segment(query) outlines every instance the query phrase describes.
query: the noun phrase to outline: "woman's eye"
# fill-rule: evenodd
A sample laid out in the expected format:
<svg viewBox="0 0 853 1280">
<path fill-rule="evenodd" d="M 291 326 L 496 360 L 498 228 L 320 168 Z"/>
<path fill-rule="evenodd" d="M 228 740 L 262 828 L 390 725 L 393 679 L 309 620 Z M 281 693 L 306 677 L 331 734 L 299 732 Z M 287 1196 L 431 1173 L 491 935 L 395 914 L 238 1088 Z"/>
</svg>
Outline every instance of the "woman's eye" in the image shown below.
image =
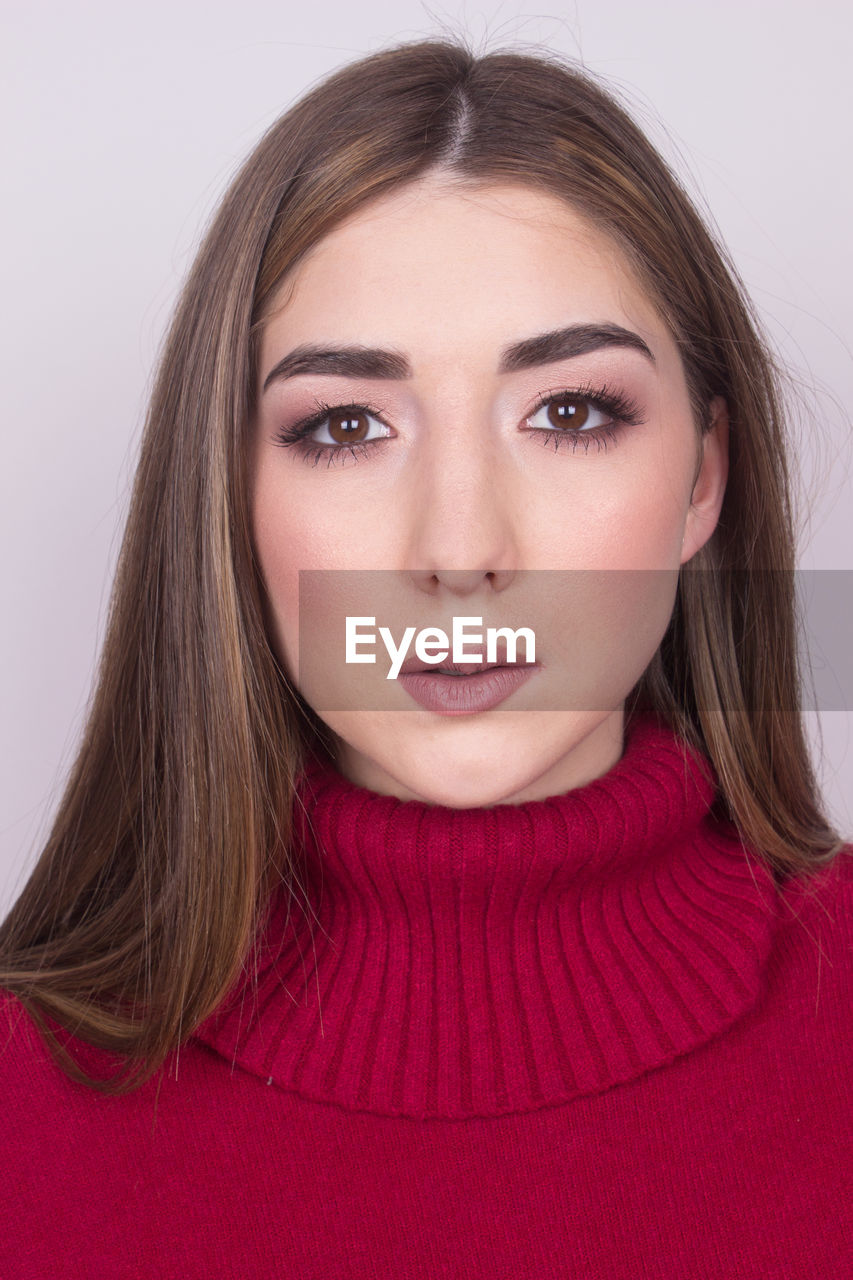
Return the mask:
<svg viewBox="0 0 853 1280">
<path fill-rule="evenodd" d="M 349 458 L 355 461 L 368 454 L 394 433 L 381 421 L 380 412 L 362 404 L 331 405 L 318 405 L 316 414 L 295 424 L 282 426 L 276 433 L 275 440 L 280 446 L 295 448 L 302 457 L 316 466 L 322 459 L 330 467 Z"/>
<path fill-rule="evenodd" d="M 375 418 L 373 414 L 360 407 L 339 407 L 329 411 L 322 420 L 312 427 L 307 439 L 317 444 L 349 446 L 387 437 L 390 433 L 389 429 Z M 370 435 L 372 423 L 381 429 L 378 434 Z"/>
<path fill-rule="evenodd" d="M 570 395 L 554 396 L 542 404 L 526 421 L 530 426 L 548 431 L 585 432 L 598 430 L 612 426 L 614 422 L 613 415 L 595 406 L 588 398 Z"/>
</svg>

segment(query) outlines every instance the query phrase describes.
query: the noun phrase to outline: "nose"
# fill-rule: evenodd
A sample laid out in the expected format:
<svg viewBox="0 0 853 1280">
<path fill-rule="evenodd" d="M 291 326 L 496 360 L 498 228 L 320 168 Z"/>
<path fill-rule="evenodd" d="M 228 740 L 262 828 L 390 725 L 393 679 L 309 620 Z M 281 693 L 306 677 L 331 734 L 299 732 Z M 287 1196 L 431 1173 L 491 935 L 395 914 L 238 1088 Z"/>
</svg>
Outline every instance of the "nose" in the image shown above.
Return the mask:
<svg viewBox="0 0 853 1280">
<path fill-rule="evenodd" d="M 436 568 L 432 570 L 409 570 L 408 575 L 418 588 L 427 593 L 435 593 L 439 587 L 446 587 L 449 594 L 463 598 L 475 594 L 484 583 L 496 592 L 504 591 L 515 575 L 515 570 L 506 569 L 490 570 L 483 569 L 467 570 L 459 570 Z"/>
<path fill-rule="evenodd" d="M 408 528 L 405 568 L 412 582 L 422 591 L 432 595 L 444 589 L 453 596 L 466 597 L 486 588 L 497 593 L 506 589 L 517 573 L 519 552 L 516 516 L 509 472 L 482 435 L 472 444 L 473 431 L 436 432 L 441 439 L 422 455 L 413 483 L 407 523 Z"/>
</svg>

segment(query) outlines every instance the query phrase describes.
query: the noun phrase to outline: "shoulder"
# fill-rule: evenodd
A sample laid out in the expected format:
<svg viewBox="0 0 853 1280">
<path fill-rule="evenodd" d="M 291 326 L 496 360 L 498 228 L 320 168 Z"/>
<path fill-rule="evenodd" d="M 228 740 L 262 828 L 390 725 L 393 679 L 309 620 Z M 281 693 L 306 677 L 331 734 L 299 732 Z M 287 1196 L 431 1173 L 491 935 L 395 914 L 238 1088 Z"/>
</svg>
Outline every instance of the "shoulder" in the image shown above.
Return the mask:
<svg viewBox="0 0 853 1280">
<path fill-rule="evenodd" d="M 18 998 L 4 990 L 0 990 L 0 1091 L 4 1100 L 4 1137 L 8 1143 L 19 1129 L 25 1130 L 56 1105 L 71 1082 L 56 1062 L 46 1041 L 28 1010 Z"/>
<path fill-rule="evenodd" d="M 853 844 L 843 847 L 828 864 L 804 876 L 791 877 L 780 885 L 777 935 L 774 950 L 771 976 L 786 982 L 790 998 L 813 1012 L 813 1017 L 850 1022 L 849 998 L 853 990 Z"/>
<path fill-rule="evenodd" d="M 7 1088 L 14 1088 L 15 1079 L 22 1074 L 32 1082 L 34 1073 L 39 1074 L 50 1061 L 49 1051 L 30 1014 L 18 998 L 6 990 L 0 990 L 0 1075 L 4 1088 L 4 1096 L 8 1098 Z"/>
<path fill-rule="evenodd" d="M 822 918 L 830 929 L 835 928 L 849 937 L 851 928 L 850 907 L 853 902 L 853 844 L 845 844 L 828 863 L 807 874 L 789 877 L 780 887 L 780 899 L 782 903 L 782 919 L 792 924 L 810 918 Z"/>
<path fill-rule="evenodd" d="M 0 1094 L 9 1110 L 4 1115 L 4 1138 L 20 1128 L 22 1133 L 29 1131 L 38 1118 L 51 1115 L 55 1118 L 64 1113 L 80 1118 L 86 1110 L 86 1104 L 95 1105 L 103 1096 L 99 1090 L 83 1084 L 61 1065 L 59 1052 L 51 1046 L 36 1019 L 22 1001 L 6 990 L 0 990 Z M 45 1021 L 72 1065 L 96 1079 L 108 1079 L 117 1059 L 74 1035 L 48 1016 Z"/>
<path fill-rule="evenodd" d="M 18 999 L 4 990 L 0 992 L 0 1095 L 3 1099 L 3 1122 L 0 1140 L 0 1167 L 5 1184 L 14 1168 L 22 1182 L 32 1186 L 31 1179 L 39 1177 L 39 1168 L 53 1158 L 53 1153 L 66 1154 L 68 1149 L 69 1088 L 71 1083 L 54 1061 L 49 1048 L 28 1011 Z M 7 1202 L 0 1220 L 6 1223 L 5 1212 L 10 1207 Z M 18 1211 L 25 1208 L 12 1196 Z"/>
</svg>

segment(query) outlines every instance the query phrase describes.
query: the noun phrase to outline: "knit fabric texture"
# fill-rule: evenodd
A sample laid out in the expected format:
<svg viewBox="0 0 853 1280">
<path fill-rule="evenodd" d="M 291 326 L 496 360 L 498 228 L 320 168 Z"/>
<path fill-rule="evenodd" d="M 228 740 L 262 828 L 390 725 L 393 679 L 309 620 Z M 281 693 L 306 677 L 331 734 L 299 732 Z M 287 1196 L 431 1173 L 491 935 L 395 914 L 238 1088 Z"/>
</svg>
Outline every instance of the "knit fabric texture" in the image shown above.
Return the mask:
<svg viewBox="0 0 853 1280">
<path fill-rule="evenodd" d="M 0 1278 L 47 1277 L 428 1277 L 763 1278 L 851 1280 L 853 1267 L 853 848 L 811 878 L 776 876 L 721 815 L 712 769 L 666 727 L 647 717 L 630 727 L 621 760 L 596 782 L 541 801 L 459 810 L 385 796 L 350 783 L 319 757 L 311 757 L 298 781 L 294 810 L 298 887 L 275 894 L 243 979 L 150 1082 L 128 1095 L 108 1098 L 68 1079 L 53 1062 L 21 1005 L 5 997 L 0 1043 L 5 1172 L 0 1218 Z"/>
</svg>

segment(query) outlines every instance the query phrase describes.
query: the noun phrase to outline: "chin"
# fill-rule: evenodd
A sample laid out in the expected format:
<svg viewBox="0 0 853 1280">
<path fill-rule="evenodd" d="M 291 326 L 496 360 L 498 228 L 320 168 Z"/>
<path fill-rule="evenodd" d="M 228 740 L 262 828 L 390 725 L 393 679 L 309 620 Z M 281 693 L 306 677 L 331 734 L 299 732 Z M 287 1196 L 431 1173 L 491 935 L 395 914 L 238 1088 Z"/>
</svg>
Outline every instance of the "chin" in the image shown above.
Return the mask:
<svg viewBox="0 0 853 1280">
<path fill-rule="evenodd" d="M 622 749 L 621 708 L 616 712 L 569 712 L 491 711 L 484 716 L 440 719 L 420 713 L 370 713 L 344 713 L 332 727 L 337 739 L 337 767 L 351 782 L 382 794 L 453 808 L 487 807 L 540 800 L 584 784 L 601 775 L 620 757 Z"/>
<path fill-rule="evenodd" d="M 433 770 L 426 765 L 412 781 L 419 782 L 417 798 L 426 803 L 458 809 L 489 807 L 504 803 L 515 804 L 534 796 L 526 794 L 532 787 L 528 769 L 522 773 L 506 767 L 501 768 L 501 762 L 481 758 L 474 768 L 466 768 L 469 762 L 446 758 L 442 763 L 437 762 Z"/>
</svg>

